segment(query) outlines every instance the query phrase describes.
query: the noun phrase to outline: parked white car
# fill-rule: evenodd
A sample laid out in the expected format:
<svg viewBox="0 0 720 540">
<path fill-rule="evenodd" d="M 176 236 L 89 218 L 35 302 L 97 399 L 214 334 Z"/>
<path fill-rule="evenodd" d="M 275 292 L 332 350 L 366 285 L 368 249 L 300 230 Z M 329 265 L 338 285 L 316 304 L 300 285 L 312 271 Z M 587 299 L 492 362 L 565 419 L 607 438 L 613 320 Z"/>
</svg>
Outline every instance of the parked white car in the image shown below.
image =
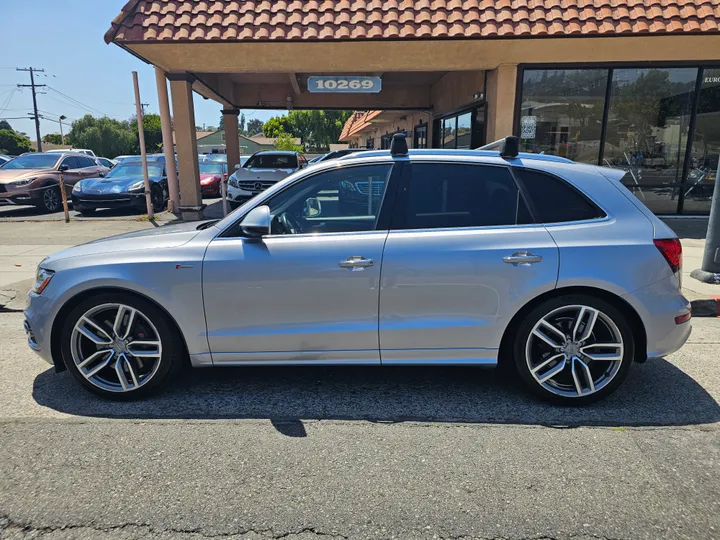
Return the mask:
<svg viewBox="0 0 720 540">
<path fill-rule="evenodd" d="M 236 208 L 248 200 L 295 172 L 308 166 L 308 161 L 303 155 L 296 152 L 286 151 L 262 151 L 254 154 L 230 176 L 228 184 L 228 200 L 231 207 Z"/>
<path fill-rule="evenodd" d="M 87 149 L 79 149 L 73 148 L 69 150 L 65 149 L 55 149 L 46 151 L 45 153 L 67 153 L 69 152 L 86 154 L 92 157 L 97 157 L 93 150 Z"/>
</svg>

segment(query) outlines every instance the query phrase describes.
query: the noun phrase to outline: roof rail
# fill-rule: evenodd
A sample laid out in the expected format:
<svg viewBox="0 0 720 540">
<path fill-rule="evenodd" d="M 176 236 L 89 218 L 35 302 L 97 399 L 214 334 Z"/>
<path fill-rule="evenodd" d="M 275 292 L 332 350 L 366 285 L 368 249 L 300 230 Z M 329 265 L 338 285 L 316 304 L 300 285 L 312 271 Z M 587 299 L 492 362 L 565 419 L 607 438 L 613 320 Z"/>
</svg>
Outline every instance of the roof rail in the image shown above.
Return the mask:
<svg viewBox="0 0 720 540">
<path fill-rule="evenodd" d="M 501 157 L 507 157 L 514 158 L 518 156 L 519 152 L 519 138 L 514 136 L 508 136 L 478 148 L 475 150 L 499 150 Z"/>
</svg>

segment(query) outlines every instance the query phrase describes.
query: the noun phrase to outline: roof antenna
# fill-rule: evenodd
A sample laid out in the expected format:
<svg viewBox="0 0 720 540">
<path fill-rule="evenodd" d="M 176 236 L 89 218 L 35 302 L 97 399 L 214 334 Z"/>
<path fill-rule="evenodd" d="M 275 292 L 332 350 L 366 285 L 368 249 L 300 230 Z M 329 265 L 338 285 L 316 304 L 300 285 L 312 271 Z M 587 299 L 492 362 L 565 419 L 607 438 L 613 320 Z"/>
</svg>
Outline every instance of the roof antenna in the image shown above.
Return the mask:
<svg viewBox="0 0 720 540">
<path fill-rule="evenodd" d="M 390 149 L 391 156 L 395 157 L 398 156 L 408 156 L 408 147 L 406 139 L 406 132 L 400 132 L 393 135 L 392 138 Z"/>
</svg>

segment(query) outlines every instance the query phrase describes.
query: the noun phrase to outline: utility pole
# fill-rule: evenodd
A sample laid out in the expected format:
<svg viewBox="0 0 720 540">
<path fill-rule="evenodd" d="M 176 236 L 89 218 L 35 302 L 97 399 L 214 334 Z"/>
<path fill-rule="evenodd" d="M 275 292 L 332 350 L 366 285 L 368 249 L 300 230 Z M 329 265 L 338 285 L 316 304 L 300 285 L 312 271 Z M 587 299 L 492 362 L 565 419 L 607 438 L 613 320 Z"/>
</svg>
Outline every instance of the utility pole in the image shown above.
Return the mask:
<svg viewBox="0 0 720 540">
<path fill-rule="evenodd" d="M 62 121 L 66 119 L 67 117 L 63 115 L 62 114 L 59 118 L 59 123 L 61 138 L 61 143 L 64 147 L 64 136 L 63 132 Z"/>
<path fill-rule="evenodd" d="M 137 118 L 138 132 L 144 181 L 144 190 L 146 201 L 147 213 L 149 220 L 154 220 L 154 212 L 151 197 L 151 190 L 148 171 L 143 122 L 143 109 L 141 103 L 139 90 L 138 75 L 136 71 L 132 71 L 135 95 Z"/>
<path fill-rule="evenodd" d="M 31 85 L 22 85 L 18 84 L 17 86 L 21 88 L 26 87 L 30 87 L 32 90 L 34 113 L 34 117 L 36 129 L 37 145 L 37 151 L 42 153 L 42 143 L 40 133 L 40 119 L 38 113 L 36 95 L 36 88 L 47 86 L 45 85 L 36 85 L 34 82 L 34 72 L 44 72 L 44 69 L 30 67 L 28 68 L 16 68 L 17 71 L 30 72 Z"/>
</svg>

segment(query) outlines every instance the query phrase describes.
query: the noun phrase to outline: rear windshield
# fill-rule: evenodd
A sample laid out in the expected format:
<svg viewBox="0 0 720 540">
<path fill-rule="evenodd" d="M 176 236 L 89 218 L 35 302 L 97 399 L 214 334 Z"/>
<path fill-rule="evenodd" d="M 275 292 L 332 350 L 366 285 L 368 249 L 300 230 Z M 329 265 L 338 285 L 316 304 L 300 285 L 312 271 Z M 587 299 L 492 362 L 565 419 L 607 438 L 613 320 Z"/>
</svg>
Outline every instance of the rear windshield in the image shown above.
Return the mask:
<svg viewBox="0 0 720 540">
<path fill-rule="evenodd" d="M 143 172 L 142 163 L 135 162 L 131 163 L 121 162 L 107 174 L 106 178 L 135 177 L 143 177 Z M 162 164 L 152 163 L 148 163 L 148 173 L 150 177 L 156 177 L 163 176 L 163 168 Z"/>
<path fill-rule="evenodd" d="M 246 168 L 269 169 L 294 169 L 298 168 L 297 159 L 296 155 L 270 154 L 265 155 L 254 155 L 248 160 L 244 166 Z"/>
<path fill-rule="evenodd" d="M 14 169 L 42 169 L 53 168 L 59 159 L 61 157 L 57 154 L 32 154 L 28 155 L 24 155 L 16 158 L 4 165 L 3 169 L 9 170 Z"/>
<path fill-rule="evenodd" d="M 202 162 L 199 165 L 199 169 L 201 174 L 221 174 L 224 172 L 222 163 Z"/>
</svg>

